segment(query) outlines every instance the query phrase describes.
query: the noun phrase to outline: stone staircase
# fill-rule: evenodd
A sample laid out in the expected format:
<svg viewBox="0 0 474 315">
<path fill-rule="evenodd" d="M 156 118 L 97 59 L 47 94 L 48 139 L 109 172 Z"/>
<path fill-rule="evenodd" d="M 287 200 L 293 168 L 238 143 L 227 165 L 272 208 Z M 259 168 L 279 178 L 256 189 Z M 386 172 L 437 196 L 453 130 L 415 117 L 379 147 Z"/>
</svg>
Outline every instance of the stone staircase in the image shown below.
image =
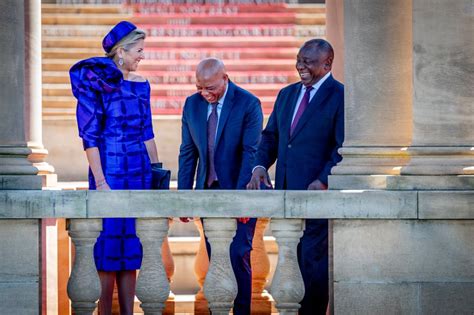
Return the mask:
<svg viewBox="0 0 474 315">
<path fill-rule="evenodd" d="M 126 4 L 109 5 L 42 4 L 43 37 L 43 116 L 68 117 L 74 116 L 76 103 L 71 93 L 67 70 L 78 60 L 93 56 L 104 55 L 101 45 L 102 38 L 114 24 L 121 20 L 129 20 L 147 32 L 146 47 L 146 58 L 140 65 L 139 72 L 149 80 L 152 86 L 152 111 L 158 115 L 180 115 L 185 97 L 195 92 L 194 71 L 197 64 L 204 57 L 215 56 L 224 60 L 231 80 L 249 90 L 260 98 L 266 115 L 270 112 L 279 89 L 288 84 L 298 80 L 294 66 L 297 49 L 306 39 L 314 37 L 325 37 L 325 7 L 320 4 L 290 5 L 278 0 L 257 4 L 247 0 L 220 1 L 213 5 L 178 4 L 184 1 L 159 1 L 152 5 L 145 1 L 131 1 Z"/>
</svg>

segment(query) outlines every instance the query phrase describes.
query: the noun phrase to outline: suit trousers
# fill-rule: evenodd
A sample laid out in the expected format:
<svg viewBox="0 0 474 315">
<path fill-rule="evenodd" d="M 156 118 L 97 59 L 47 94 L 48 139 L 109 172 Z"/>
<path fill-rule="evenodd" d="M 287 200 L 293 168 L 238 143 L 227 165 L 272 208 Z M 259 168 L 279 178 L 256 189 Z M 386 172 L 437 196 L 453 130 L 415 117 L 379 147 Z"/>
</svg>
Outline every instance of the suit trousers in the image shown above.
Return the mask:
<svg viewBox="0 0 474 315">
<path fill-rule="evenodd" d="M 234 301 L 233 314 L 238 315 L 248 315 L 251 311 L 252 280 L 251 259 L 250 255 L 252 248 L 252 242 L 255 230 L 257 220 L 256 218 L 252 218 L 246 223 L 237 222 L 237 228 L 236 233 L 230 246 L 230 257 L 232 266 L 236 279 L 238 287 L 238 294 Z M 206 247 L 209 259 L 211 259 L 211 247 L 206 236 L 205 235 Z M 215 181 L 208 189 L 221 189 L 217 181 Z"/>
</svg>

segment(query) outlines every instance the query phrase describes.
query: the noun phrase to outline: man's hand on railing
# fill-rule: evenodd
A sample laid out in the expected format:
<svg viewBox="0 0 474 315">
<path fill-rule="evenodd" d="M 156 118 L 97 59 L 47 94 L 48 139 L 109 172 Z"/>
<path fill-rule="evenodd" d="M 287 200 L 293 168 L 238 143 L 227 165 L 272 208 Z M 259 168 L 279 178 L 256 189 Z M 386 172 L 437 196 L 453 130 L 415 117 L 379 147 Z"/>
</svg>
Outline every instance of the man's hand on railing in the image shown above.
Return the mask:
<svg viewBox="0 0 474 315">
<path fill-rule="evenodd" d="M 308 188 L 306 189 L 311 190 L 327 190 L 328 188 L 328 186 L 323 183 L 318 179 L 316 179 L 316 180 L 309 184 Z"/>
<path fill-rule="evenodd" d="M 248 217 L 243 217 L 241 218 L 237 218 L 237 221 L 241 223 L 245 224 L 251 219 Z"/>
<path fill-rule="evenodd" d="M 272 185 L 269 178 L 268 172 L 263 167 L 257 166 L 253 171 L 252 176 L 248 184 L 247 185 L 247 189 L 250 190 L 260 190 L 261 188 L 261 183 L 263 183 L 266 187 L 267 188 L 272 188 Z"/>
</svg>

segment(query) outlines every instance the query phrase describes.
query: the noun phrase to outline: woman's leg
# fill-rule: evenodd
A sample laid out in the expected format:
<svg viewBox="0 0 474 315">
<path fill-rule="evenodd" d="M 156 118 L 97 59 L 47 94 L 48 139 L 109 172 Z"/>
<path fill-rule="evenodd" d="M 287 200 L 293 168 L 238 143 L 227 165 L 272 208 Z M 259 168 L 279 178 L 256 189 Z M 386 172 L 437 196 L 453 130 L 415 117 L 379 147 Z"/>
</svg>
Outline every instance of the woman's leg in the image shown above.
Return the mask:
<svg viewBox="0 0 474 315">
<path fill-rule="evenodd" d="M 120 308 L 120 315 L 132 315 L 133 311 L 135 291 L 136 277 L 136 270 L 125 270 L 117 272 L 117 284 L 119 300 Z"/>
<path fill-rule="evenodd" d="M 98 271 L 101 283 L 101 294 L 99 302 L 99 315 L 110 315 L 112 312 L 112 300 L 113 294 L 116 275 L 116 272 Z"/>
</svg>

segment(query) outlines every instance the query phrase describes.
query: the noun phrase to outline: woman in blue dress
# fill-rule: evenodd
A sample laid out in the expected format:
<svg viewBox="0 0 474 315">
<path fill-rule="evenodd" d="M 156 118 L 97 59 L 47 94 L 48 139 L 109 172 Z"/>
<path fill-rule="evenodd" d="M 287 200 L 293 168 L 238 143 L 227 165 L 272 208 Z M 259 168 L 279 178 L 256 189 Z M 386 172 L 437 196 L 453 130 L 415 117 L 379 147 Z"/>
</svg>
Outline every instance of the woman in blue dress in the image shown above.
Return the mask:
<svg viewBox="0 0 474 315">
<path fill-rule="evenodd" d="M 79 131 L 89 164 L 89 186 L 91 190 L 140 189 L 151 189 L 151 163 L 158 163 L 158 156 L 153 134 L 150 104 L 150 86 L 147 80 L 131 72 L 136 70 L 140 61 L 144 58 L 144 45 L 145 33 L 130 22 L 121 21 L 104 38 L 102 44 L 107 57 L 96 57 L 80 61 L 69 70 L 73 94 L 77 99 L 77 120 Z M 94 247 L 94 258 L 100 276 L 102 292 L 99 302 L 100 315 L 111 313 L 113 289 L 116 281 L 118 290 L 120 309 L 121 314 L 133 314 L 136 274 L 136 270 L 140 268 L 142 257 L 142 247 L 135 231 L 135 218 L 111 218 L 103 220 L 103 229 Z"/>
</svg>

